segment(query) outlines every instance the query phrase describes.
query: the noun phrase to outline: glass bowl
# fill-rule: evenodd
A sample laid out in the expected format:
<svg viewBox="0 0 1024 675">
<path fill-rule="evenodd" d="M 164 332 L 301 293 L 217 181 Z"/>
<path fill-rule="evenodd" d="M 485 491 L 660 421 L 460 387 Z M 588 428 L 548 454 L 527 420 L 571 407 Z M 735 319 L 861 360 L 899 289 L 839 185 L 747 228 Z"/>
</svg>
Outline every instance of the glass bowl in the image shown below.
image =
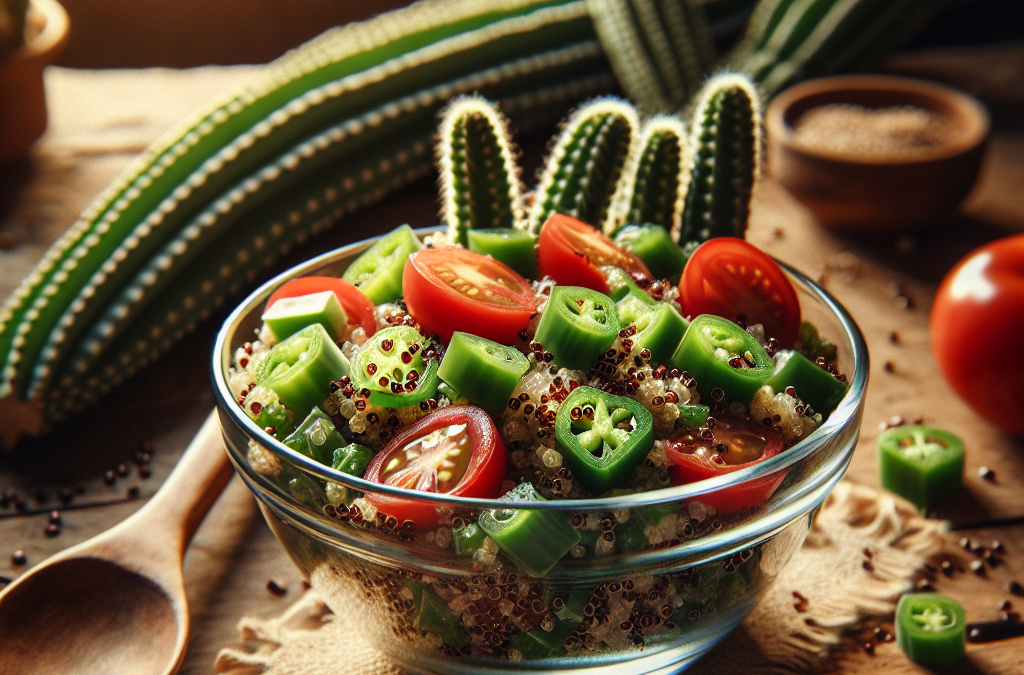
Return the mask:
<svg viewBox="0 0 1024 675">
<path fill-rule="evenodd" d="M 682 671 L 729 633 L 750 611 L 804 539 L 816 511 L 847 468 L 858 437 L 869 361 L 863 338 L 851 317 L 831 296 L 800 273 L 786 267 L 800 299 L 803 315 L 838 347 L 840 371 L 848 374 L 850 387 L 838 407 L 819 428 L 784 453 L 753 466 L 697 483 L 605 499 L 504 502 L 419 493 L 377 484 L 338 472 L 284 446 L 255 425 L 233 400 L 226 378 L 235 349 L 253 339 L 266 298 L 286 280 L 306 275 L 340 275 L 351 261 L 374 242 L 368 239 L 321 255 L 271 280 L 249 296 L 227 319 L 216 340 L 212 366 L 219 414 L 230 459 L 258 502 L 276 536 L 335 613 L 357 618 L 359 628 L 374 645 L 412 673 L 544 672 L 549 673 L 666 673 Z M 437 509 L 439 527 L 421 532 L 374 508 L 387 495 L 420 502 Z M 534 525 L 512 537 L 522 554 L 518 563 L 487 540 L 480 546 L 477 516 L 486 510 L 499 523 L 532 521 Z M 701 497 L 728 484 L 771 494 L 761 506 L 724 513 L 702 503 Z M 548 572 L 536 561 L 567 551 Z"/>
</svg>

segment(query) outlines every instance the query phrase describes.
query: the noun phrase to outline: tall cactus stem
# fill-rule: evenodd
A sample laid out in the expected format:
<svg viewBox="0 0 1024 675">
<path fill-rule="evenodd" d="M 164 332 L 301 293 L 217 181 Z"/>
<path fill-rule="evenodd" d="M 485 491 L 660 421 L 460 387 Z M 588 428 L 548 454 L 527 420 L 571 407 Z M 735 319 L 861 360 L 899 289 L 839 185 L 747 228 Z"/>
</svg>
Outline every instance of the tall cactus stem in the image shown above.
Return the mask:
<svg viewBox="0 0 1024 675">
<path fill-rule="evenodd" d="M 755 87 L 748 77 L 738 74 L 725 73 L 712 78 L 702 90 L 694 110 L 690 130 L 691 167 L 679 238 L 680 242 L 703 241 L 720 236 L 743 237 L 748 223 L 750 201 L 753 185 L 761 170 L 762 154 L 762 133 L 761 100 Z"/>
<path fill-rule="evenodd" d="M 518 165 L 515 161 L 507 121 L 494 105 L 479 97 L 458 98 L 446 107 L 440 124 L 437 151 L 442 208 L 441 219 L 448 225 L 448 241 L 468 247 L 468 230 L 490 228 L 526 228 Z"/>
</svg>

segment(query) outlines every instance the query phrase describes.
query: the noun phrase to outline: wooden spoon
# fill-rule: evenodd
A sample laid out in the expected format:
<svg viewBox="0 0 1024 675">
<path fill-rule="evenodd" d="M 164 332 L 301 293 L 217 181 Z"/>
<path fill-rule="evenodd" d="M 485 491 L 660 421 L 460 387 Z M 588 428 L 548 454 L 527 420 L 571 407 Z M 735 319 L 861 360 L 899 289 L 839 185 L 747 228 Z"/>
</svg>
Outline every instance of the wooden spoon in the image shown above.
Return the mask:
<svg viewBox="0 0 1024 675">
<path fill-rule="evenodd" d="M 233 470 L 223 446 L 216 411 L 209 416 L 176 467 L 156 495 L 136 513 L 112 529 L 44 560 L 0 592 L 1 674 L 24 675 L 65 673 L 171 675 L 181 667 L 190 633 L 182 567 L 185 550 L 201 522 L 231 478 Z"/>
</svg>

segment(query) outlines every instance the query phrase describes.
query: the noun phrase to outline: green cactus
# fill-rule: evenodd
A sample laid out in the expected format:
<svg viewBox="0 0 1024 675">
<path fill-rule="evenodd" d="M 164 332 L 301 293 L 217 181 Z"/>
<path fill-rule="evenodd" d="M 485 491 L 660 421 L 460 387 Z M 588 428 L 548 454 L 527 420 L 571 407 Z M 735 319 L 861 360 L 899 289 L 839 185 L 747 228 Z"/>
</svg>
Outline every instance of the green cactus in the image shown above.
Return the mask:
<svg viewBox="0 0 1024 675">
<path fill-rule="evenodd" d="M 685 125 L 676 117 L 660 115 L 647 120 L 642 127 L 637 152 L 630 160 L 624 173 L 624 180 L 628 181 L 623 194 L 624 198 L 614 209 L 615 215 L 606 222 L 605 232 L 611 236 L 624 224 L 641 224 L 650 223 L 662 225 L 677 237 L 681 226 L 683 206 L 689 178 L 689 165 Z"/>
<path fill-rule="evenodd" d="M 763 0 L 754 11 L 743 38 L 728 58 L 729 67 L 748 74 L 761 85 L 766 94 L 771 95 L 800 80 L 838 72 L 854 67 L 867 65 L 889 52 L 919 31 L 944 3 L 939 1 L 899 0 Z"/>
<path fill-rule="evenodd" d="M 693 0 L 587 0 L 587 7 L 619 81 L 629 96 L 641 110 L 648 113 L 671 113 L 684 106 L 690 94 L 697 89 L 712 66 L 715 58 L 710 29 L 701 6 Z"/>
<path fill-rule="evenodd" d="M 441 179 L 442 222 L 447 222 L 450 242 L 469 247 L 468 230 L 491 228 L 525 228 L 518 166 L 514 159 L 506 120 L 493 105 L 478 96 L 454 100 L 446 109 L 439 129 L 438 162 Z"/>
<path fill-rule="evenodd" d="M 552 147 L 536 190 L 528 221 L 530 234 L 537 235 L 546 218 L 554 213 L 562 213 L 602 228 L 612 205 L 625 182 L 620 180 L 625 163 L 638 141 L 639 119 L 633 107 L 620 99 L 601 98 L 584 105 L 570 116 Z"/>
<path fill-rule="evenodd" d="M 719 236 L 743 237 L 748 223 L 750 198 L 754 181 L 760 172 L 762 135 L 761 102 L 755 87 L 746 76 L 735 74 L 721 74 L 711 79 L 702 90 L 693 112 L 690 135 L 691 162 L 689 186 L 686 195 L 681 227 L 677 242 L 702 241 Z"/>
</svg>

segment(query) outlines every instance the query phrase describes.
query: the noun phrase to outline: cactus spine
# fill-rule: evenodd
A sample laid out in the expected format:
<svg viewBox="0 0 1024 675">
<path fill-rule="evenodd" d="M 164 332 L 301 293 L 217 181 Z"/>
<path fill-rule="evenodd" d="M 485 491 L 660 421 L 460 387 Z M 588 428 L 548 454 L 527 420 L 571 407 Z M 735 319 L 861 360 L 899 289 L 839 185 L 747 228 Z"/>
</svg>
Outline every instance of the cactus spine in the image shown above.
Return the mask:
<svg viewBox="0 0 1024 675">
<path fill-rule="evenodd" d="M 529 215 L 529 231 L 536 236 L 547 217 L 554 213 L 563 213 L 601 228 L 609 214 L 610 206 L 624 184 L 620 180 L 627 157 L 632 153 L 638 140 L 639 118 L 632 106 L 618 99 L 604 98 L 586 104 L 571 115 L 555 142 L 543 170 Z"/>
<path fill-rule="evenodd" d="M 692 154 L 689 185 L 687 190 L 679 238 L 679 242 L 702 241 L 719 236 L 743 237 L 747 226 L 752 185 L 760 172 L 761 156 L 761 104 L 757 91 L 746 76 L 734 74 L 722 74 L 711 79 L 704 87 L 693 112 L 689 143 Z"/>
<path fill-rule="evenodd" d="M 447 107 L 439 128 L 438 161 L 441 179 L 442 221 L 448 224 L 449 242 L 469 246 L 467 230 L 487 228 L 521 228 L 525 226 L 518 167 L 514 159 L 506 120 L 493 105 L 478 97 L 456 99 Z"/>
<path fill-rule="evenodd" d="M 689 176 L 689 163 L 687 151 L 687 137 L 684 125 L 677 117 L 660 115 L 646 121 L 641 130 L 638 152 L 631 157 L 624 174 L 624 180 L 628 181 L 623 192 L 624 199 L 615 206 L 615 216 L 605 223 L 605 234 L 613 235 L 618 228 L 626 224 L 660 224 L 673 233 L 678 233 L 681 226 L 682 214 Z"/>
</svg>

